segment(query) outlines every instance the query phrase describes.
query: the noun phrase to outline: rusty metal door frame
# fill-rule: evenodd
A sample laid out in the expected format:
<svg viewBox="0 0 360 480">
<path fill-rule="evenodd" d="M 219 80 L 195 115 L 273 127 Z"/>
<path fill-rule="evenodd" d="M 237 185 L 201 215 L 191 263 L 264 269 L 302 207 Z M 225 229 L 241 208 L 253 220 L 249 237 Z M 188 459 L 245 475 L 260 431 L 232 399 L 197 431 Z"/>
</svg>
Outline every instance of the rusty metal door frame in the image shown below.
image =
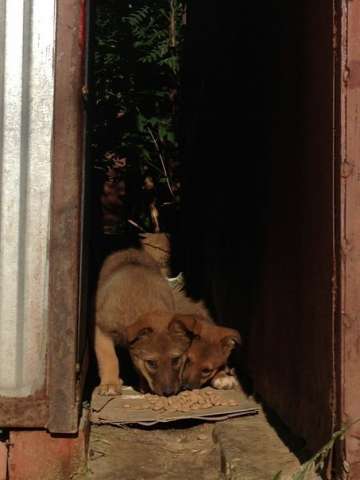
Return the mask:
<svg viewBox="0 0 360 480">
<path fill-rule="evenodd" d="M 360 1 L 339 0 L 339 10 L 338 35 L 340 58 L 340 71 L 337 88 L 340 93 L 340 153 L 341 162 L 340 173 L 341 206 L 340 211 L 340 234 L 341 280 L 341 295 L 340 299 L 341 317 L 339 332 L 339 348 L 340 352 L 339 363 L 339 419 L 342 424 L 360 417 L 360 305 L 360 147 L 360 124 L 359 120 L 360 98 Z M 344 477 L 353 480 L 360 478 L 360 425 L 356 424 L 350 431 L 343 444 L 342 459 L 342 473 Z"/>
<path fill-rule="evenodd" d="M 48 368 L 49 419 L 47 427 L 50 432 L 63 433 L 77 432 L 78 427 L 80 396 L 79 387 L 79 368 L 77 364 L 77 355 L 79 311 L 79 298 L 82 219 L 83 151 L 83 107 L 81 95 L 81 88 L 83 83 L 84 43 L 84 16 L 85 0 L 63 0 L 58 2 L 56 40 L 54 130 L 52 183 L 53 187 L 51 213 L 50 265 Z"/>
<path fill-rule="evenodd" d="M 92 169 L 92 135 L 94 95 L 94 79 L 93 75 L 94 67 L 95 17 L 96 4 L 91 0 L 84 0 L 83 53 L 83 72 L 84 84 L 82 88 L 82 97 L 84 106 L 83 129 L 83 152 L 82 156 L 83 166 L 82 199 L 81 261 L 80 268 L 79 317 L 77 339 L 77 362 L 80 375 L 80 391 L 83 390 L 89 363 L 89 348 L 93 319 L 93 304 L 94 274 L 91 261 L 91 238 L 93 230 L 94 203 Z"/>
</svg>

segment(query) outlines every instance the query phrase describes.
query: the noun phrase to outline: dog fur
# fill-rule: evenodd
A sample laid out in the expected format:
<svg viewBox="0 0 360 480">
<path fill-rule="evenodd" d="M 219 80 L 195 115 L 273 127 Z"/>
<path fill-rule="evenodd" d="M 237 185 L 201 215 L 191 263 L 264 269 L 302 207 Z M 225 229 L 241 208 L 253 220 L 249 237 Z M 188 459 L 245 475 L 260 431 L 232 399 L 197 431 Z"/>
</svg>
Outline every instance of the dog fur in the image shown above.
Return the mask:
<svg viewBox="0 0 360 480">
<path fill-rule="evenodd" d="M 187 328 L 192 332 L 193 338 L 191 345 L 187 353 L 187 358 L 182 375 L 184 388 L 191 389 L 198 388 L 210 382 L 214 388 L 221 389 L 230 389 L 237 388 L 239 384 L 234 371 L 229 369 L 227 365 L 228 359 L 233 348 L 241 342 L 240 334 L 237 330 L 221 326 L 215 325 L 210 318 L 198 315 L 189 315 L 183 321 Z"/>
<path fill-rule="evenodd" d="M 112 395 L 121 393 L 122 381 L 120 377 L 119 364 L 114 345 L 119 344 L 129 348 L 130 355 L 143 383 L 147 385 L 151 391 L 160 395 L 168 395 L 177 393 L 181 387 L 182 368 L 186 359 L 185 353 L 190 345 L 190 338 L 182 322 L 182 316 L 176 314 L 173 291 L 164 277 L 157 262 L 143 250 L 130 249 L 114 253 L 106 259 L 100 273 L 96 298 L 95 350 L 98 363 L 100 379 L 99 394 Z"/>
<path fill-rule="evenodd" d="M 199 388 L 209 382 L 215 389 L 235 389 L 239 388 L 239 382 L 235 373 L 234 369 L 230 369 L 227 364 L 231 351 L 237 345 L 241 343 L 241 338 L 238 330 L 216 325 L 210 314 L 202 301 L 194 301 L 185 295 L 181 289 L 176 289 L 174 292 L 175 310 L 186 316 L 182 318 L 182 324 L 186 326 L 193 339 L 190 347 L 187 353 L 187 360 L 184 367 L 183 374 L 183 387 L 189 389 Z M 206 374 L 202 373 L 207 370 Z"/>
</svg>

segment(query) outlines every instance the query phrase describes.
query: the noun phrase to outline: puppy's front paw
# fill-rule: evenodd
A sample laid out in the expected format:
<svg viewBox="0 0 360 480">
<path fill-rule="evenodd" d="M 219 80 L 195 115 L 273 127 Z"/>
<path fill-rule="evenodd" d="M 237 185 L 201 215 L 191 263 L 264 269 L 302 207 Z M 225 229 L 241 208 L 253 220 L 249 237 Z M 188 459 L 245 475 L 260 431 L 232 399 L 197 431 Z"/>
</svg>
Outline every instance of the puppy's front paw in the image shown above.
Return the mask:
<svg viewBox="0 0 360 480">
<path fill-rule="evenodd" d="M 122 392 L 122 385 L 123 383 L 121 379 L 118 379 L 118 381 L 110 383 L 101 383 L 97 388 L 97 392 L 99 395 L 106 396 L 120 395 Z"/>
<path fill-rule="evenodd" d="M 237 376 L 227 374 L 223 372 L 220 372 L 212 379 L 211 384 L 213 388 L 218 389 L 228 390 L 233 389 L 235 390 L 239 388 L 239 383 L 236 377 Z"/>
</svg>

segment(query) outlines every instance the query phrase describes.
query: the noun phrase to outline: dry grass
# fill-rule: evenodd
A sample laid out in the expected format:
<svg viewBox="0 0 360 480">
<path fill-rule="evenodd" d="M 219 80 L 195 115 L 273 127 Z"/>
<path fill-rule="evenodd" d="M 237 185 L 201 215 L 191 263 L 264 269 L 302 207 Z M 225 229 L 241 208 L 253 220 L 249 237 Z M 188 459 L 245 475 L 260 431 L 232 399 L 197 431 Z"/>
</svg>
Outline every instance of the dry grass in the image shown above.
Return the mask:
<svg viewBox="0 0 360 480">
<path fill-rule="evenodd" d="M 337 441 L 342 441 L 352 426 L 357 423 L 360 422 L 360 418 L 359 418 L 342 427 L 339 431 L 337 431 L 333 434 L 331 438 L 322 448 L 319 452 L 318 452 L 306 462 L 302 465 L 298 472 L 294 473 L 291 478 L 291 480 L 310 480 L 314 474 L 320 474 L 324 469 L 326 460 L 328 457 L 334 446 Z M 280 470 L 273 478 L 273 480 L 282 480 L 283 478 L 282 472 Z"/>
</svg>

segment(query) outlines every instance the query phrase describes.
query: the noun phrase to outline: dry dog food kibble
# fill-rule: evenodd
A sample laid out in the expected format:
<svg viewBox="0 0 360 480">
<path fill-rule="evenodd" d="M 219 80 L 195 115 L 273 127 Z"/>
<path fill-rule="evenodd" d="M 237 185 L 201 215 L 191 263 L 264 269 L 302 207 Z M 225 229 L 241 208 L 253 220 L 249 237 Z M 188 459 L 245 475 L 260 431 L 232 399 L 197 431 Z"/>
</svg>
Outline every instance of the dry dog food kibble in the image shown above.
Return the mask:
<svg viewBox="0 0 360 480">
<path fill-rule="evenodd" d="M 189 410 L 207 409 L 216 406 L 235 406 L 239 403 L 232 399 L 223 399 L 216 391 L 203 389 L 204 390 L 194 390 L 181 392 L 177 395 L 169 397 L 164 397 L 151 394 L 147 394 L 143 397 L 146 401 L 149 409 L 156 411 L 162 411 L 185 412 Z M 141 408 L 145 408 L 143 404 Z M 123 405 L 126 407 L 130 405 Z"/>
</svg>

